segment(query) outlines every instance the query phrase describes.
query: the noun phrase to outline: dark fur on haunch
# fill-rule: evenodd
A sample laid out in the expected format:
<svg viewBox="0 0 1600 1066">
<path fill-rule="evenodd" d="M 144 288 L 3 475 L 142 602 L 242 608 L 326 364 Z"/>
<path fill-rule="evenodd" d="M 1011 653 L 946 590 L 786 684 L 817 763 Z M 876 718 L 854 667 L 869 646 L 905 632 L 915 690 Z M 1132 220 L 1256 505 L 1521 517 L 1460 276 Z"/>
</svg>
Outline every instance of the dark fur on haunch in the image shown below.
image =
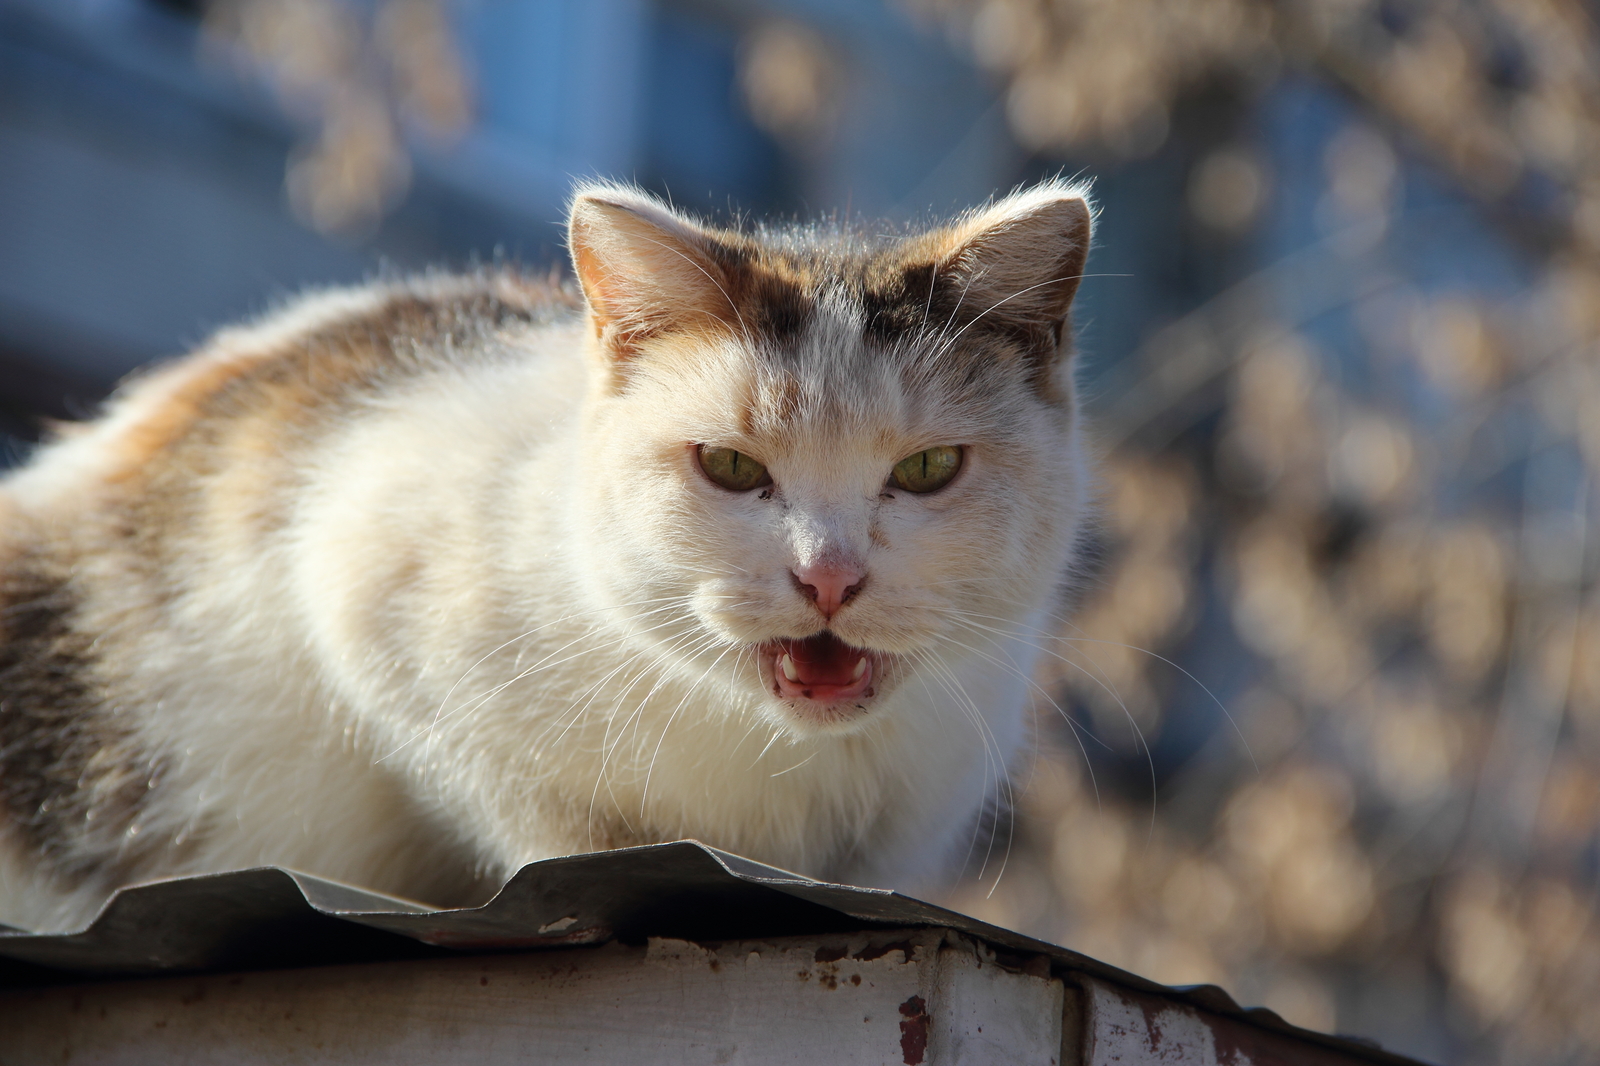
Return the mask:
<svg viewBox="0 0 1600 1066">
<path fill-rule="evenodd" d="M 92 641 L 71 626 L 77 600 L 69 577 L 32 553 L 23 552 L 0 571 L 0 803 L 41 857 L 66 875 L 87 875 L 86 855 L 132 855 L 138 850 L 120 846 L 136 820 L 140 807 L 159 781 L 161 768 L 144 757 L 94 678 Z M 118 869 L 97 871 L 117 877 Z"/>
</svg>

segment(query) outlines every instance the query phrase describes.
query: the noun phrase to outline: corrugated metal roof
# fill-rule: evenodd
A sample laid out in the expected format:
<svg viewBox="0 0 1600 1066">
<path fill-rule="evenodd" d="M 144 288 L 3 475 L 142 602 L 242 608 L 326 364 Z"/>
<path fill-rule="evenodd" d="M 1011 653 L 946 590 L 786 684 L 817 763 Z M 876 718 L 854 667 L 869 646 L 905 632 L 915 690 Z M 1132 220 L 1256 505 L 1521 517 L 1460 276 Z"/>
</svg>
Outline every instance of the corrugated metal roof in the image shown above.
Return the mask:
<svg viewBox="0 0 1600 1066">
<path fill-rule="evenodd" d="M 24 987 L 100 978 L 365 962 L 471 952 L 536 949 L 666 937 L 705 941 L 840 932 L 871 926 L 939 926 L 965 932 L 1001 949 L 1050 957 L 1058 970 L 1089 975 L 1136 991 L 1155 994 L 1381 1064 L 1415 1063 L 1365 1041 L 1300 1030 L 1263 1008 L 1244 1009 L 1217 986 L 1165 987 L 1071 951 L 897 893 L 814 881 L 692 841 L 542 860 L 522 867 L 486 905 L 470 909 L 439 910 L 289 870 L 271 867 L 153 882 L 121 889 L 84 930 L 58 933 L 0 932 L 0 987 Z"/>
</svg>

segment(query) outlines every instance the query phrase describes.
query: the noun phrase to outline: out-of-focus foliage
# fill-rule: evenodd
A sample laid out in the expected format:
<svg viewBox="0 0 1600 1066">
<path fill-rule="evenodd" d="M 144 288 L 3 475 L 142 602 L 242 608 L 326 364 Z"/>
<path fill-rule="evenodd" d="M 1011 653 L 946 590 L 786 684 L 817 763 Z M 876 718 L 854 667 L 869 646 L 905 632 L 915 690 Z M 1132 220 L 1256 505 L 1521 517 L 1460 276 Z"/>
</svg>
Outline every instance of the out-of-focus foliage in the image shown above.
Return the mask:
<svg viewBox="0 0 1600 1066">
<path fill-rule="evenodd" d="M 1317 68 L 1356 94 L 1387 121 L 1425 140 L 1467 186 L 1489 197 L 1510 194 L 1529 170 L 1559 184 L 1566 196 L 1554 208 L 1588 249 L 1600 248 L 1600 50 L 1591 9 L 1578 0 L 1168 0 L 909 0 L 913 11 L 942 19 L 969 44 L 980 63 L 1008 77 L 1008 114 L 1020 141 L 1036 149 L 1064 151 L 1092 148 L 1123 156 L 1147 154 L 1166 140 L 1173 99 L 1207 79 L 1228 78 L 1259 88 L 1268 87 L 1284 67 Z"/>
<path fill-rule="evenodd" d="M 321 233 L 368 233 L 408 189 L 411 168 L 403 134 L 410 129 L 423 136 L 446 137 L 463 132 L 471 117 L 470 83 L 440 0 L 380 0 L 374 5 L 359 5 L 340 0 L 214 0 L 205 6 L 206 49 L 220 60 L 238 64 L 246 75 L 264 80 L 283 109 L 306 127 L 309 135 L 290 158 L 285 182 L 291 206 L 301 220 Z"/>
<path fill-rule="evenodd" d="M 1573 0 L 915 0 L 915 14 L 942 22 L 1005 80 L 1010 121 L 1019 139 L 1042 151 L 1132 158 L 1158 149 L 1185 94 L 1222 83 L 1248 108 L 1291 75 L 1337 86 L 1361 116 L 1327 146 L 1320 255 L 1349 264 L 1356 283 L 1328 295 L 1349 302 L 1369 370 L 1359 388 L 1346 380 L 1272 295 L 1304 263 L 1271 266 L 1157 335 L 1140 355 L 1144 377 L 1104 413 L 1106 560 L 1042 682 L 1090 727 L 1083 743 L 1135 749 L 1159 737 L 1171 699 L 1194 685 L 1160 658 L 1192 646 L 1207 603 L 1262 668 L 1231 710 L 1243 733 L 1209 749 L 1157 799 L 1097 789 L 1072 745 L 1042 755 L 1021 808 L 1010 868 L 998 884 L 961 902 L 1165 982 L 1215 982 L 1314 1028 L 1435 1014 L 1463 1062 L 1592 1062 L 1600 1058 L 1600 921 L 1595 910 L 1600 846 L 1600 598 L 1591 496 L 1600 461 L 1600 45 L 1593 9 Z M 1532 266 L 1530 285 L 1495 297 L 1408 286 L 1387 254 L 1404 151 L 1444 170 Z M 1188 185 L 1191 216 L 1217 233 L 1245 232 L 1272 193 L 1270 171 L 1249 148 L 1221 143 L 1194 163 Z"/>
</svg>

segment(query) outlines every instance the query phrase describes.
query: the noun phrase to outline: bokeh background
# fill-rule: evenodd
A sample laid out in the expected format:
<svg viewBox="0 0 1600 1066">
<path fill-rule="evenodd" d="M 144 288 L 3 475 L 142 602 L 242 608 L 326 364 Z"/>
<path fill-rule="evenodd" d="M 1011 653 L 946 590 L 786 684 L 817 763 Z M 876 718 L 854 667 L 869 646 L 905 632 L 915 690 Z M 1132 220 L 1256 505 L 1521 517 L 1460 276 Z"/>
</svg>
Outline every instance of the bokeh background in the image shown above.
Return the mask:
<svg viewBox="0 0 1600 1066">
<path fill-rule="evenodd" d="M 1102 514 L 1071 627 L 1044 635 L 1036 757 L 1017 770 L 1015 808 L 978 836 L 963 880 L 945 902 L 1172 984 L 1211 982 L 1313 1028 L 1360 1034 L 1428 1060 L 1455 1063 L 1585 1063 L 1600 1060 L 1600 594 L 1590 495 L 1600 453 L 1600 43 L 1593 3 L 1555 0 L 0 0 L 0 456 L 18 462 L 46 419 L 86 415 L 124 373 L 303 287 L 446 263 L 558 261 L 562 204 L 574 175 L 631 177 L 695 210 L 918 221 L 1057 172 L 1092 178 L 1104 213 L 1078 312 L 1082 384 L 1105 471 Z"/>
</svg>

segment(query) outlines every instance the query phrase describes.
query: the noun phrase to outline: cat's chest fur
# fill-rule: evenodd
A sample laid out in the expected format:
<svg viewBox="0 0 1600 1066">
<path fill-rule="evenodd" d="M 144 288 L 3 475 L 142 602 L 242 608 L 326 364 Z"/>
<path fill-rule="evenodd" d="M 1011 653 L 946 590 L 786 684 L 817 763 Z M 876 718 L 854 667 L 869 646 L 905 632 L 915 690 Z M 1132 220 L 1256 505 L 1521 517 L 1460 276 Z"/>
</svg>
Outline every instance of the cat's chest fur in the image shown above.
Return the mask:
<svg viewBox="0 0 1600 1066">
<path fill-rule="evenodd" d="M 238 331 L 128 389 L 104 419 L 43 450 L 0 494 L 0 920 L 34 926 L 81 920 L 119 882 L 271 862 L 438 903 L 470 900 L 522 862 L 556 854 L 688 837 L 818 876 L 903 886 L 936 870 L 971 837 L 1022 743 L 1031 673 L 1081 517 L 1084 486 L 1062 325 L 1086 248 L 1088 215 L 1076 191 L 1046 185 L 900 243 L 794 232 L 753 237 L 703 228 L 628 189 L 597 188 L 575 201 L 571 242 L 584 300 L 508 274 L 428 279 L 319 296 Z"/>
</svg>

